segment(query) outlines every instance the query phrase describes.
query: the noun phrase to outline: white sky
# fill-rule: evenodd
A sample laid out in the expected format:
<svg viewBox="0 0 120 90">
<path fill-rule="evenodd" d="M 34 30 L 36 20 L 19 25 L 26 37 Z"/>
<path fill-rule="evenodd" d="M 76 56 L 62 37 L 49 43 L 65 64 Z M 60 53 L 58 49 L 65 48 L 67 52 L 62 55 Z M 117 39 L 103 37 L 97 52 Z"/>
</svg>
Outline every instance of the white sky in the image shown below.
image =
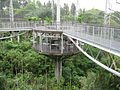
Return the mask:
<svg viewBox="0 0 120 90">
<path fill-rule="evenodd" d="M 79 0 L 79 7 L 81 8 L 85 8 L 87 10 L 94 8 L 101 10 L 105 11 L 103 10 L 105 10 L 105 6 L 106 0 Z M 120 11 L 120 4 L 116 4 L 116 1 L 116 0 L 110 0 L 109 0 L 111 4 L 111 7 L 113 10 Z M 76 5 L 77 1 L 78 0 L 60 0 L 60 3 L 62 7 L 64 3 L 67 3 L 70 7 L 71 3 L 75 3 Z M 41 1 L 42 3 L 46 2 L 45 3 L 49 1 L 50 0 L 38 0 Z M 120 2 L 120 0 L 117 0 L 118 2 Z M 58 0 L 54 0 L 55 2 Z M 53 0 L 51 0 L 51 1 L 52 1 Z"/>
</svg>

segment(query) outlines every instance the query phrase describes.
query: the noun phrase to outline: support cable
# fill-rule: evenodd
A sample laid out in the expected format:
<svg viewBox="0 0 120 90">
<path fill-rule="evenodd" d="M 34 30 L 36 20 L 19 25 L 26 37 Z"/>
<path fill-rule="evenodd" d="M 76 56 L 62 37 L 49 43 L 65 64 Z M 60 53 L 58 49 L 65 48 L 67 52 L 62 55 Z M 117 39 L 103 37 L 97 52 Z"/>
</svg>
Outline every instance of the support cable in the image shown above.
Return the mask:
<svg viewBox="0 0 120 90">
<path fill-rule="evenodd" d="M 75 45 L 82 53 L 95 63 L 108 71 L 119 77 L 120 77 L 120 72 L 118 72 L 110 68 L 98 61 L 88 54 L 79 46 L 78 46 L 72 38 L 68 37 Z"/>
</svg>

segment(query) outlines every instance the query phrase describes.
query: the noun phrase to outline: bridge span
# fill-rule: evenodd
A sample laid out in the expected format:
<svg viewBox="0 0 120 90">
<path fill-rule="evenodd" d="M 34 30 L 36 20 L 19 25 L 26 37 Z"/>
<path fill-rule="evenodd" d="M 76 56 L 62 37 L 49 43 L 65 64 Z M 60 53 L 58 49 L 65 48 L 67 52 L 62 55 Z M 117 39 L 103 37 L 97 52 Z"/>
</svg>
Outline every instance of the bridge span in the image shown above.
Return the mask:
<svg viewBox="0 0 120 90">
<path fill-rule="evenodd" d="M 120 57 L 120 27 L 105 26 L 85 24 L 78 24 L 80 23 L 72 24 L 61 24 L 59 29 L 57 29 L 57 24 L 48 24 L 43 26 L 39 23 L 37 22 L 35 23 L 31 22 L 27 23 L 29 22 L 24 22 L 18 23 L 16 22 L 14 26 L 15 27 L 10 27 L 10 24 L 8 23 L 4 25 L 2 24 L 3 27 L 0 28 L 0 32 L 17 31 L 29 31 L 33 30 L 47 32 L 61 32 L 65 35 L 71 37 L 80 41 L 88 44 L 103 50 L 107 52 L 111 53 Z"/>
</svg>

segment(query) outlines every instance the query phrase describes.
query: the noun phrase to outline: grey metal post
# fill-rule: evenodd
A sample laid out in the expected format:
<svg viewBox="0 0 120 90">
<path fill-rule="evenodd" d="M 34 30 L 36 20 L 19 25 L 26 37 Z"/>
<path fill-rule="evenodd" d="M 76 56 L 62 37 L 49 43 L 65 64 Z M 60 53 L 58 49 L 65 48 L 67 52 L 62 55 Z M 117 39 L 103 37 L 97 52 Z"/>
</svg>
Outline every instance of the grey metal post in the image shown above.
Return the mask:
<svg viewBox="0 0 120 90">
<path fill-rule="evenodd" d="M 34 29 L 32 33 L 33 35 L 33 47 L 35 47 L 35 33 Z"/>
<path fill-rule="evenodd" d="M 11 42 L 13 41 L 13 38 L 10 38 Z"/>
<path fill-rule="evenodd" d="M 95 34 L 95 29 L 94 31 L 95 27 L 93 25 L 93 40 L 94 42 Z"/>
<path fill-rule="evenodd" d="M 61 29 L 60 28 L 60 0 L 57 0 L 57 21 L 56 19 L 57 25 L 57 30 Z"/>
<path fill-rule="evenodd" d="M 12 33 L 11 31 L 11 39 L 10 37 L 11 42 L 13 42 Z"/>
<path fill-rule="evenodd" d="M 79 31 L 77 23 L 75 28 L 76 28 L 77 35 L 76 33 L 77 37 L 79 36 L 78 33 L 78 29 Z M 77 40 L 76 39 L 76 44 L 79 45 L 79 41 Z"/>
<path fill-rule="evenodd" d="M 50 48 L 50 54 L 51 52 L 51 37 L 50 40 L 50 46 L 49 44 Z"/>
<path fill-rule="evenodd" d="M 110 13 L 108 11 L 111 5 L 110 4 L 110 0 L 106 0 L 105 9 L 104 22 L 105 26 L 106 24 L 110 25 L 111 14 L 107 14 Z"/>
<path fill-rule="evenodd" d="M 63 34 L 61 34 L 61 54 L 63 54 Z"/>
<path fill-rule="evenodd" d="M 77 16 L 79 15 L 79 0 L 77 0 L 76 7 L 76 18 L 77 20 Z"/>
<path fill-rule="evenodd" d="M 13 27 L 14 23 L 14 17 L 13 4 L 13 0 L 10 0 L 10 8 L 9 12 L 10 18 L 11 27 Z"/>
<path fill-rule="evenodd" d="M 115 28 L 111 28 L 110 37 L 110 50 L 111 48 L 113 39 L 114 31 L 113 33 L 114 29 Z"/>
<path fill-rule="evenodd" d="M 18 34 L 17 38 L 18 44 L 20 41 L 20 36 Z"/>
<path fill-rule="evenodd" d="M 102 43 L 103 33 L 102 35 L 103 27 L 101 27 L 100 34 L 100 44 Z"/>
<path fill-rule="evenodd" d="M 77 40 L 76 39 L 76 44 L 79 45 L 79 41 Z"/>
<path fill-rule="evenodd" d="M 10 8 L 9 12 L 10 18 L 10 27 L 12 28 L 14 24 L 14 19 L 13 6 L 13 0 L 10 0 Z M 11 40 L 12 41 L 13 41 L 12 37 Z"/>
<path fill-rule="evenodd" d="M 54 0 L 50 1 L 52 2 L 52 19 L 54 23 L 54 13 L 55 15 L 54 10 Z"/>
<path fill-rule="evenodd" d="M 40 43 L 40 50 L 42 53 L 42 33 L 39 33 Z"/>
</svg>

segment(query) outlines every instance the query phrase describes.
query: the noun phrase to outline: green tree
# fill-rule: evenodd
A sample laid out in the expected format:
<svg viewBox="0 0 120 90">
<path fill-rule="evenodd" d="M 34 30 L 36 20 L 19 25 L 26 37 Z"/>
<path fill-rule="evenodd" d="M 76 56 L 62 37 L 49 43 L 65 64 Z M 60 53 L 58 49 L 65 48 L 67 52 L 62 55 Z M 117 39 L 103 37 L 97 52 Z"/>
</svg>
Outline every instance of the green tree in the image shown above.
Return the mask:
<svg viewBox="0 0 120 90">
<path fill-rule="evenodd" d="M 96 9 L 92 9 L 90 10 L 86 10 L 88 11 L 82 10 L 80 10 L 80 13 L 78 18 L 79 20 L 79 22 L 89 23 L 96 24 L 103 24 L 104 20 L 104 12 L 100 10 Z"/>
<path fill-rule="evenodd" d="M 74 16 L 75 16 L 76 12 L 76 7 L 74 3 L 72 3 L 71 8 L 71 15 Z"/>
<path fill-rule="evenodd" d="M 68 4 L 64 4 L 63 10 L 64 8 L 65 15 L 69 15 L 70 14 L 69 9 L 69 8 Z"/>
</svg>

